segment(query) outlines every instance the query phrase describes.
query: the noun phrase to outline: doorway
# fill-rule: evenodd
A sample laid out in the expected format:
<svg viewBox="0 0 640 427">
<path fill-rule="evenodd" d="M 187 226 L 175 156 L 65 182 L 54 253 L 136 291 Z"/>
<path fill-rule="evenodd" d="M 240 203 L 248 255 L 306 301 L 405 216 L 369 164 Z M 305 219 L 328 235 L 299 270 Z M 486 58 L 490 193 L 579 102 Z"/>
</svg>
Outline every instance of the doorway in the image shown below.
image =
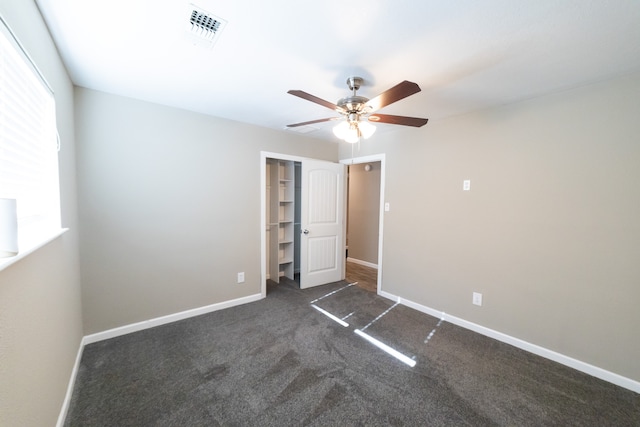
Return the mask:
<svg viewBox="0 0 640 427">
<path fill-rule="evenodd" d="M 362 288 L 380 294 L 382 287 L 383 223 L 384 208 L 385 166 L 385 154 L 380 154 L 343 160 L 340 162 L 349 165 L 348 183 L 347 218 L 347 227 L 346 278 L 350 281 L 357 281 Z"/>
<path fill-rule="evenodd" d="M 261 283 L 261 293 L 264 298 L 267 293 L 267 281 L 278 283 L 282 279 L 302 289 L 345 279 L 345 270 L 346 182 L 346 168 L 344 164 L 267 152 L 261 152 Z"/>
<path fill-rule="evenodd" d="M 346 281 L 354 282 L 360 287 L 371 292 L 377 292 L 378 261 L 378 238 L 380 215 L 380 185 L 381 161 L 348 165 L 347 192 L 347 231 L 346 242 L 347 246 Z"/>
</svg>

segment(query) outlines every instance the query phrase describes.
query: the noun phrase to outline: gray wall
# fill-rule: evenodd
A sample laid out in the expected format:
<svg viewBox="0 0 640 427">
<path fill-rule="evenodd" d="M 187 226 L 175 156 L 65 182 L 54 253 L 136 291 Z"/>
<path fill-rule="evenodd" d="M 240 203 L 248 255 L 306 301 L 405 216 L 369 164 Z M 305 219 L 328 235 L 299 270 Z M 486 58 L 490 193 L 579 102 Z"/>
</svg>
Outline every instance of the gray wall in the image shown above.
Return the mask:
<svg viewBox="0 0 640 427">
<path fill-rule="evenodd" d="M 379 213 L 380 207 L 380 192 L 381 162 L 371 162 L 364 164 L 349 165 L 348 212 L 348 231 L 347 235 L 349 248 L 348 257 L 373 264 L 378 264 Z M 371 171 L 365 171 L 365 164 L 371 165 Z"/>
<path fill-rule="evenodd" d="M 275 131 L 81 88 L 76 88 L 76 132 L 78 143 L 78 165 L 80 212 L 82 226 L 81 251 L 85 332 L 89 334 L 190 309 L 260 293 L 260 221 L 261 217 L 260 150 L 337 161 L 338 145 L 308 138 L 290 132 Z M 245 284 L 236 284 L 237 272 L 244 271 L 246 280 Z"/>
<path fill-rule="evenodd" d="M 408 129 L 394 135 L 381 133 L 363 144 L 357 156 L 386 152 L 386 199 L 393 209 L 385 214 L 382 290 L 628 377 L 640 382 L 640 341 L 638 333 L 640 322 L 640 192 L 637 187 L 640 177 L 640 102 L 640 73 L 524 102 L 433 122 L 420 129 Z M 484 293 L 484 304 L 481 308 L 471 304 L 473 291 Z M 350 146 L 341 146 L 340 158 L 351 158 Z M 462 192 L 462 180 L 471 179 L 471 192 Z"/>
<path fill-rule="evenodd" d="M 77 237 L 78 229 L 77 219 L 73 114 L 73 88 L 45 26 L 33 1 L 15 0 L 3 0 L 0 4 L 0 13 L 17 34 L 20 40 L 54 89 L 56 104 L 58 130 L 63 144 L 59 155 L 62 221 L 63 227 L 69 227 L 70 231 L 39 250 L 0 272 L 0 426 L 51 426 L 56 424 L 83 333 L 81 316 Z"/>
</svg>

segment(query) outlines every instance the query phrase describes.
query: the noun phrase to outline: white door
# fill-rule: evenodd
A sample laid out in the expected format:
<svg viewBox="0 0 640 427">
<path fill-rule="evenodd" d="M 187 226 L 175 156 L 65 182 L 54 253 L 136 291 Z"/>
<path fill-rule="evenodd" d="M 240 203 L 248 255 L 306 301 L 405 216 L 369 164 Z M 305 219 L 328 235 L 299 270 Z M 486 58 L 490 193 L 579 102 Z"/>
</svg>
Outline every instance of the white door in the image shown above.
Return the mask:
<svg viewBox="0 0 640 427">
<path fill-rule="evenodd" d="M 305 159 L 302 163 L 301 170 L 302 174 L 301 181 L 302 190 L 301 203 L 301 212 L 300 287 L 307 288 L 341 280 L 345 277 L 344 261 L 345 262 L 344 234 L 345 220 L 345 165 L 322 161 Z"/>
</svg>

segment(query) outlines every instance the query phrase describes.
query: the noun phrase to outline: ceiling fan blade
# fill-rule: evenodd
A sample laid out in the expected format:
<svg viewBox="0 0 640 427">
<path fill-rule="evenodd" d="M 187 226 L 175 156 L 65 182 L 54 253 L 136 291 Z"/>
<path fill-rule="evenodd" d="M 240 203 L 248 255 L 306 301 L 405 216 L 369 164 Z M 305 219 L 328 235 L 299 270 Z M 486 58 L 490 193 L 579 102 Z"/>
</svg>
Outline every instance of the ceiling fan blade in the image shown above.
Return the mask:
<svg viewBox="0 0 640 427">
<path fill-rule="evenodd" d="M 372 112 L 391 104 L 421 91 L 420 87 L 415 83 L 405 80 L 374 98 L 368 101 L 365 105 L 371 108 L 370 112 Z"/>
<path fill-rule="evenodd" d="M 386 123 L 390 124 L 401 125 L 407 126 L 420 127 L 424 125 L 429 121 L 425 118 L 418 118 L 392 115 L 382 114 L 369 115 L 368 120 L 372 122 Z"/>
<path fill-rule="evenodd" d="M 341 118 L 337 117 L 331 117 L 333 118 L 328 118 L 320 119 L 309 121 L 294 124 L 290 124 L 286 126 L 288 127 L 295 127 L 307 125 L 324 122 L 329 121 L 337 120 Z"/>
<path fill-rule="evenodd" d="M 337 105 L 300 90 L 289 90 L 287 93 L 318 104 L 338 112 L 345 112 L 345 110 Z"/>
</svg>

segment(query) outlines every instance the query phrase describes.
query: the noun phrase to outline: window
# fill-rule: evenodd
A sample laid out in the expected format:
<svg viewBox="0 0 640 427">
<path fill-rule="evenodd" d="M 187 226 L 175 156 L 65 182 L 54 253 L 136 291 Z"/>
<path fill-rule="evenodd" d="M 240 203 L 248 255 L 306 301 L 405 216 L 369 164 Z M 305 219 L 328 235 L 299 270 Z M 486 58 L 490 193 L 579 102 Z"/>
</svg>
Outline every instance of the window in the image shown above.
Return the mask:
<svg viewBox="0 0 640 427">
<path fill-rule="evenodd" d="M 18 223 L 19 252 L 26 250 L 60 232 L 60 210 L 57 148 L 58 144 L 55 119 L 55 102 L 51 89 L 2 18 L 0 18 L 0 198 L 16 199 Z"/>
</svg>

